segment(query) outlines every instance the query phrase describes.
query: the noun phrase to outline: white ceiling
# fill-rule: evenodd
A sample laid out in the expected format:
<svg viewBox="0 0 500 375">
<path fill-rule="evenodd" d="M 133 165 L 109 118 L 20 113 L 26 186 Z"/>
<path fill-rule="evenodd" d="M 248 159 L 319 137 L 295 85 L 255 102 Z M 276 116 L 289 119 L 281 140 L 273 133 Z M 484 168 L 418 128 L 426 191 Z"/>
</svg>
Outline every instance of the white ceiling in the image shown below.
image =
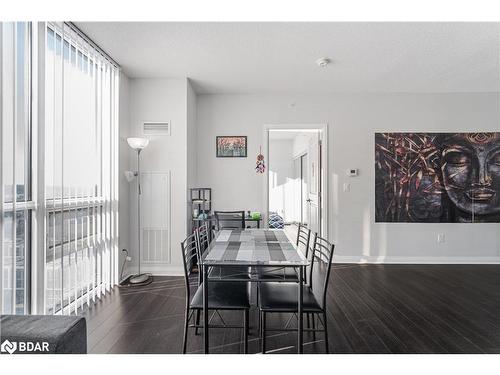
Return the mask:
<svg viewBox="0 0 500 375">
<path fill-rule="evenodd" d="M 193 80 L 196 91 L 200 93 L 323 93 L 346 92 L 488 92 L 499 91 L 499 64 L 500 28 L 498 23 L 198 23 L 78 22 L 77 26 L 113 57 L 130 77 L 188 77 Z M 332 64 L 322 69 L 316 66 L 315 60 L 325 56 L 332 59 Z"/>
</svg>

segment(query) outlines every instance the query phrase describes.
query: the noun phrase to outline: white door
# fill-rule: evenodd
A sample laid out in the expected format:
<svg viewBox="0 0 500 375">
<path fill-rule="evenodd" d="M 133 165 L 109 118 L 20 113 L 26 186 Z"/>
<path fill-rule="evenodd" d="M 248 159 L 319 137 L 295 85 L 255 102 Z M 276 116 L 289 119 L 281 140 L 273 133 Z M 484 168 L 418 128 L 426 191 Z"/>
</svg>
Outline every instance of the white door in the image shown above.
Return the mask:
<svg viewBox="0 0 500 375">
<path fill-rule="evenodd" d="M 300 222 L 305 225 L 309 226 L 309 205 L 308 201 L 309 195 L 309 189 L 308 160 L 308 154 L 306 153 L 300 157 L 300 173 L 301 195 L 300 199 L 301 205 L 301 218 Z"/>
<path fill-rule="evenodd" d="M 306 200 L 307 206 L 309 227 L 313 232 L 317 232 L 321 236 L 321 155 L 321 143 L 320 144 L 319 134 L 312 137 L 309 141 L 307 164 L 307 177 L 308 175 L 307 191 L 308 195 Z"/>
</svg>

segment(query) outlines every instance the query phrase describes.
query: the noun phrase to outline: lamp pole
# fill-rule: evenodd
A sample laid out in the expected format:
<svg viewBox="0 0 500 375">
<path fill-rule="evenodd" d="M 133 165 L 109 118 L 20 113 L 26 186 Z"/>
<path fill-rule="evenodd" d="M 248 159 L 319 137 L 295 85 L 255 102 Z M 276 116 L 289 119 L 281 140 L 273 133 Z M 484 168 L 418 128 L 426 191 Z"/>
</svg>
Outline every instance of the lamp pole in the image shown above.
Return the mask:
<svg viewBox="0 0 500 375">
<path fill-rule="evenodd" d="M 137 171 L 136 173 L 138 190 L 137 199 L 137 210 L 138 218 L 137 216 L 138 226 L 137 230 L 138 240 L 138 273 L 130 278 L 129 281 L 130 284 L 139 284 L 146 283 L 150 279 L 150 275 L 146 274 L 141 274 L 141 200 L 142 192 L 141 181 L 140 158 L 140 154 L 142 150 L 145 146 L 135 148 L 137 152 Z"/>
<path fill-rule="evenodd" d="M 140 154 L 142 149 L 137 149 L 137 160 L 138 170 L 137 174 L 138 186 L 138 199 L 137 203 L 138 211 L 138 275 L 142 274 L 141 273 L 141 238 L 141 196 L 142 194 L 141 187 Z"/>
</svg>

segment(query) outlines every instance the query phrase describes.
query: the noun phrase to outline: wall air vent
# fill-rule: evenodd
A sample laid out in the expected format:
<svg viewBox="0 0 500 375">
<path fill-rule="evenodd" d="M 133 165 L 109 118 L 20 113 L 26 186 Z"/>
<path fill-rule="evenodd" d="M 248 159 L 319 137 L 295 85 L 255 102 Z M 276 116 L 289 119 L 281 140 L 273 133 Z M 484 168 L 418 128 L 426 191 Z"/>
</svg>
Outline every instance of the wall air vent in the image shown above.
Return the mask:
<svg viewBox="0 0 500 375">
<path fill-rule="evenodd" d="M 169 136 L 170 134 L 170 123 L 168 122 L 143 122 L 143 134 L 146 135 L 158 135 Z"/>
</svg>

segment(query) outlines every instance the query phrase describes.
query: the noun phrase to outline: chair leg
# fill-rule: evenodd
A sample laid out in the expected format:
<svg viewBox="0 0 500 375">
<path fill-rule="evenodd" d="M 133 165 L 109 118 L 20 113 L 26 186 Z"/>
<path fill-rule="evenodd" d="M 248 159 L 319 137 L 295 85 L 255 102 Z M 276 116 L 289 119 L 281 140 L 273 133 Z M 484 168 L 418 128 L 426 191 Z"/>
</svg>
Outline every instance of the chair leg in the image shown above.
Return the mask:
<svg viewBox="0 0 500 375">
<path fill-rule="evenodd" d="M 260 287 L 260 283 L 259 281 L 256 285 L 256 304 L 258 307 L 259 303 L 259 297 Z"/>
<path fill-rule="evenodd" d="M 266 312 L 261 312 L 261 348 L 262 354 L 265 354 L 266 348 Z"/>
<path fill-rule="evenodd" d="M 249 309 L 245 309 L 244 312 L 244 354 L 248 354 L 248 336 L 249 328 L 248 330 L 249 324 Z"/>
<path fill-rule="evenodd" d="M 199 328 L 198 327 L 200 323 L 200 316 L 201 310 L 197 309 L 196 312 L 196 316 L 195 323 L 197 327 L 195 329 L 195 335 L 198 335 L 199 334 L 198 331 Z"/>
<path fill-rule="evenodd" d="M 313 337 L 314 342 L 316 339 L 316 333 L 315 328 L 316 330 L 315 317 L 315 313 L 310 314 L 312 315 L 312 321 Z"/>
<path fill-rule="evenodd" d="M 329 350 L 328 335 L 327 321 L 326 310 L 323 313 L 324 335 L 325 333 L 325 349 L 327 354 L 329 354 Z"/>
<path fill-rule="evenodd" d="M 187 344 L 187 337 L 189 318 L 189 308 L 186 308 L 185 313 L 185 322 L 184 326 L 183 343 L 183 349 L 182 353 L 185 354 L 186 354 Z"/>
<path fill-rule="evenodd" d="M 258 333 L 259 337 L 259 342 L 261 346 L 262 340 L 262 316 L 263 312 L 259 309 L 258 324 L 258 329 L 259 329 Z"/>
<path fill-rule="evenodd" d="M 307 327 L 309 330 L 310 326 L 310 313 L 306 313 L 307 319 Z"/>
<path fill-rule="evenodd" d="M 246 332 L 247 336 L 250 335 L 250 328 L 249 317 L 248 318 L 246 329 Z M 249 316 L 249 310 L 246 311 L 248 311 L 247 314 Z"/>
<path fill-rule="evenodd" d="M 260 284 L 258 281 L 256 284 L 256 304 L 256 305 L 258 309 L 260 305 L 259 300 L 259 296 Z M 261 313 L 259 309 L 258 329 L 259 335 L 261 332 Z"/>
</svg>

